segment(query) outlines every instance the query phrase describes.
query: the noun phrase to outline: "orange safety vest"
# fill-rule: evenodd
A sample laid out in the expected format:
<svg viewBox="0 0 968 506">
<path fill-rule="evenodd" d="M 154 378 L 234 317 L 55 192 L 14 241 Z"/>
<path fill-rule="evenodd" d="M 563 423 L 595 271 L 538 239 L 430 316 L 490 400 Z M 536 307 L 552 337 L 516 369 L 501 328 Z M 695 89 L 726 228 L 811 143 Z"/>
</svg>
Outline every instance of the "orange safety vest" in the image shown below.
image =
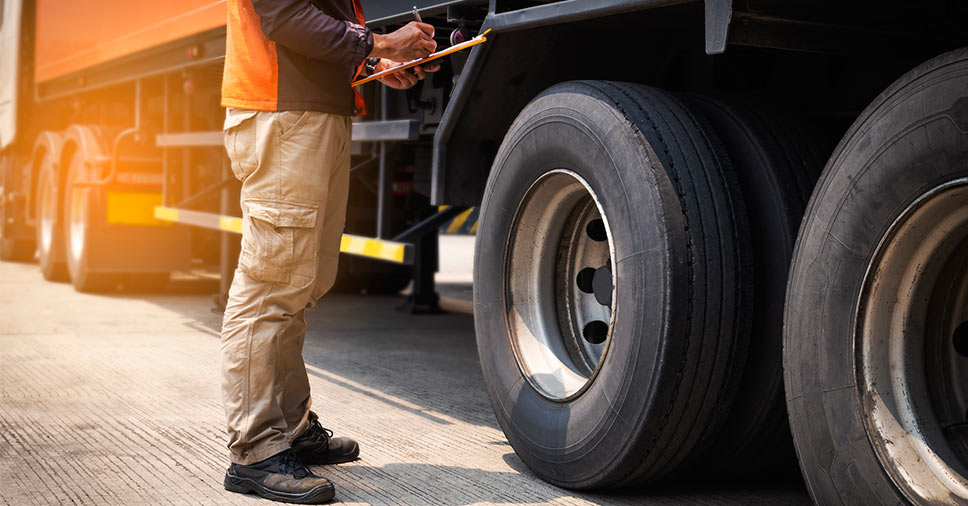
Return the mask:
<svg viewBox="0 0 968 506">
<path fill-rule="evenodd" d="M 359 93 L 349 85 L 361 71 L 365 59 L 372 48 L 372 34 L 365 26 L 365 17 L 359 0 L 316 0 L 312 3 L 299 0 L 227 0 L 227 25 L 226 56 L 222 87 L 222 106 L 254 110 L 311 110 L 342 115 L 365 115 L 365 104 Z"/>
</svg>

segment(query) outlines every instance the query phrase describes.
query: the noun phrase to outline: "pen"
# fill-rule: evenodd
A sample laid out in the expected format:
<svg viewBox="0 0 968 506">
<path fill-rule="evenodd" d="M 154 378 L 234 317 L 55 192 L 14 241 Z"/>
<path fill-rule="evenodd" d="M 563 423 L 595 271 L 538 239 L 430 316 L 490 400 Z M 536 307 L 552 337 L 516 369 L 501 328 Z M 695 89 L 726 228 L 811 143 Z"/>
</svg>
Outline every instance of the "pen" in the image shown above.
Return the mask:
<svg viewBox="0 0 968 506">
<path fill-rule="evenodd" d="M 422 19 L 419 13 L 417 6 L 413 6 L 413 11 L 412 11 L 416 22 L 421 23 L 422 23 Z M 416 72 L 414 69 L 410 69 L 410 73 L 416 74 Z"/>
</svg>

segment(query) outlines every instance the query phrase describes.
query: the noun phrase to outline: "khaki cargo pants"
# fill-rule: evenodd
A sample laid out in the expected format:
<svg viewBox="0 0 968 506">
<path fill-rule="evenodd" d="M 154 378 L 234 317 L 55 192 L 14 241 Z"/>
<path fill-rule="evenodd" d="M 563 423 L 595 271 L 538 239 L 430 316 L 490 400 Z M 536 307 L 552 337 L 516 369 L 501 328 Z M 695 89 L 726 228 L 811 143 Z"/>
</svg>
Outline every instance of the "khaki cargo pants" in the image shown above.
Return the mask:
<svg viewBox="0 0 968 506">
<path fill-rule="evenodd" d="M 297 111 L 275 112 L 230 110 L 225 120 L 225 144 L 235 176 L 242 181 L 241 204 L 243 213 L 242 248 L 224 315 L 221 339 L 221 389 L 227 421 L 232 462 L 245 465 L 257 462 L 289 448 L 291 440 L 305 430 L 312 416 L 310 387 L 302 353 L 306 328 L 305 311 L 331 288 L 335 280 L 341 235 L 344 227 L 347 202 L 351 118 L 316 112 Z"/>
</svg>

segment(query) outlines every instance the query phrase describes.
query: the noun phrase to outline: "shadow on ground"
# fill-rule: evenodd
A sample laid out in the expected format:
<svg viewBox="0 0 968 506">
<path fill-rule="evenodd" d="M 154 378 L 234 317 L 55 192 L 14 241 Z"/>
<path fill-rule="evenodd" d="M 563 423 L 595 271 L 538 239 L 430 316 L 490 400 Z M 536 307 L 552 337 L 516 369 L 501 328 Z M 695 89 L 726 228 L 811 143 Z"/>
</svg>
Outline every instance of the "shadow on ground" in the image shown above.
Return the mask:
<svg viewBox="0 0 968 506">
<path fill-rule="evenodd" d="M 454 424 L 454 420 L 495 431 L 500 431 L 488 402 L 476 350 L 473 317 L 467 314 L 415 315 L 396 309 L 405 302 L 403 296 L 378 296 L 330 294 L 308 313 L 309 329 L 303 353 L 311 375 L 379 402 L 389 410 L 407 411 L 428 421 L 427 430 Z M 496 503 L 501 504 L 541 503 L 572 497 L 602 504 L 678 504 L 695 501 L 696 493 L 711 499 L 703 504 L 810 504 L 802 483 L 752 479 L 744 484 L 702 475 L 636 490 L 624 490 L 599 494 L 577 493 L 540 483 L 503 439 L 484 443 L 506 447 L 503 461 L 514 471 L 502 472 L 460 467 L 405 463 L 392 463 L 378 467 L 360 463 L 343 465 L 333 477 L 344 501 L 353 501 L 357 490 L 370 501 L 375 491 L 364 484 L 381 483 L 395 487 L 413 475 L 415 482 L 405 489 L 381 491 L 402 504 L 433 502 L 421 494 L 419 480 L 433 475 L 447 481 L 447 488 L 453 491 L 452 504 Z M 222 315 L 213 310 L 217 281 L 173 281 L 164 293 L 146 294 L 118 293 L 112 297 L 137 297 L 190 318 L 192 326 L 217 339 Z M 537 482 L 531 487 L 507 487 L 500 484 L 523 478 Z M 466 287 L 447 287 L 444 291 L 466 291 Z M 314 392 L 314 396 L 324 396 L 326 392 Z"/>
</svg>

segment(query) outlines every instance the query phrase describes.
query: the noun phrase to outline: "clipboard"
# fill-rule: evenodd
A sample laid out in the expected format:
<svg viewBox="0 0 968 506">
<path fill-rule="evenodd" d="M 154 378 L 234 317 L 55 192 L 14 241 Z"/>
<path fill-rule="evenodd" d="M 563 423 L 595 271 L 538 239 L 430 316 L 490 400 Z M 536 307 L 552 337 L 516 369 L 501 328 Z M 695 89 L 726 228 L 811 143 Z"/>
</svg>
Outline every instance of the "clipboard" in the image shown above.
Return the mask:
<svg viewBox="0 0 968 506">
<path fill-rule="evenodd" d="M 492 30 L 488 29 L 479 35 L 469 40 L 432 54 L 426 57 L 411 61 L 382 71 L 352 83 L 352 88 L 386 76 L 421 65 L 430 61 L 464 50 L 487 41 L 486 35 Z"/>
</svg>

